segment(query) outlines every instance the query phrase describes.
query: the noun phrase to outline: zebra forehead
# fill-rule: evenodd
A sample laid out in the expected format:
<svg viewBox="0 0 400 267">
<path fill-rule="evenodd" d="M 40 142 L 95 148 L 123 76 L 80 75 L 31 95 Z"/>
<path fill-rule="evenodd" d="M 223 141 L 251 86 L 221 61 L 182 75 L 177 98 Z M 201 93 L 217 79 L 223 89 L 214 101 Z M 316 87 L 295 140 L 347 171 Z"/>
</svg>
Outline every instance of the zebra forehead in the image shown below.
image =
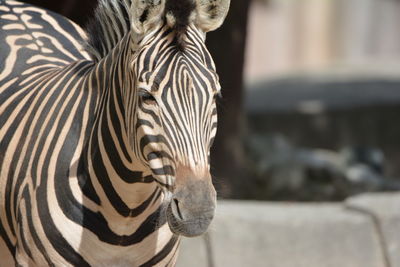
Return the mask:
<svg viewBox="0 0 400 267">
<path fill-rule="evenodd" d="M 217 90 L 218 84 L 218 77 L 215 71 L 206 66 L 179 56 L 178 59 L 171 61 L 162 63 L 154 70 L 147 69 L 143 76 L 139 78 L 139 83 L 148 85 L 151 92 L 158 92 L 162 91 L 166 94 L 171 91 L 182 92 L 188 92 L 188 90 L 203 91 L 213 91 Z"/>
<path fill-rule="evenodd" d="M 160 85 L 167 82 L 169 83 L 173 82 L 177 83 L 190 81 L 214 84 L 218 79 L 217 75 L 215 71 L 215 66 L 210 54 L 209 54 L 201 40 L 197 40 L 196 45 L 189 42 L 186 50 L 182 51 L 176 50 L 173 42 L 167 44 L 156 39 L 152 43 L 142 49 L 144 50 L 139 52 L 134 65 L 139 83 L 150 84 L 156 83 L 155 84 Z M 173 80 L 174 77 L 181 77 L 177 80 Z M 160 38 L 166 38 L 162 34 L 160 34 Z M 165 44 L 163 45 L 159 45 L 160 42 Z"/>
</svg>

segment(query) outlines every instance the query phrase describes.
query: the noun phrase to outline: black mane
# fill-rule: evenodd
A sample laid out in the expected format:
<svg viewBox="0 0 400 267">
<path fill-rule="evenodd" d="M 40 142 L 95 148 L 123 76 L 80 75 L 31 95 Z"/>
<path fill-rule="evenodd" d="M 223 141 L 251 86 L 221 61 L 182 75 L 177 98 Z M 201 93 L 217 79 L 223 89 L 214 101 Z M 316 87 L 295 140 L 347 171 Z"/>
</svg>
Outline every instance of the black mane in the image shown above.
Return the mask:
<svg viewBox="0 0 400 267">
<path fill-rule="evenodd" d="M 197 6 L 193 0 L 167 0 L 165 9 L 165 13 L 173 16 L 175 24 L 171 26 L 176 34 L 176 39 L 178 48 L 184 49 L 184 37 L 186 30 L 190 23 L 190 19 L 191 15 Z"/>
<path fill-rule="evenodd" d="M 131 0 L 99 0 L 99 4 L 96 9 L 94 18 L 90 21 L 86 27 L 86 31 L 88 35 L 88 40 L 86 44 L 86 48 L 94 61 L 99 61 L 107 55 L 115 46 L 131 29 L 131 20 L 130 16 L 131 4 Z M 184 36 L 190 21 L 191 15 L 196 7 L 195 0 L 166 0 L 165 9 L 163 17 L 166 23 L 166 17 L 172 18 L 168 24 L 174 31 L 176 34 L 176 44 L 179 49 L 184 49 Z M 141 22 L 146 21 L 148 11 L 146 9 L 140 17 Z"/>
</svg>

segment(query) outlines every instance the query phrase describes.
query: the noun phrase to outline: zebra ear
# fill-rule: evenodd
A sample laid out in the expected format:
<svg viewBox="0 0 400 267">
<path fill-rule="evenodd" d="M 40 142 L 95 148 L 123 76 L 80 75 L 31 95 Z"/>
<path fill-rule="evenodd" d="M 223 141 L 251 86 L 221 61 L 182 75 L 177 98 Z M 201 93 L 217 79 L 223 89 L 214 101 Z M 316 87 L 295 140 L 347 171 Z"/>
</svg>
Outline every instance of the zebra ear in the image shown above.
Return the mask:
<svg viewBox="0 0 400 267">
<path fill-rule="evenodd" d="M 164 12 L 165 4 L 165 0 L 132 0 L 131 11 L 131 25 L 134 32 L 138 34 L 143 34 L 154 28 L 156 24 L 162 23 L 162 17 Z"/>
<path fill-rule="evenodd" d="M 214 30 L 221 26 L 228 12 L 230 4 L 230 0 L 196 0 L 197 4 L 197 18 L 196 22 L 197 26 L 205 32 L 213 31 Z"/>
</svg>

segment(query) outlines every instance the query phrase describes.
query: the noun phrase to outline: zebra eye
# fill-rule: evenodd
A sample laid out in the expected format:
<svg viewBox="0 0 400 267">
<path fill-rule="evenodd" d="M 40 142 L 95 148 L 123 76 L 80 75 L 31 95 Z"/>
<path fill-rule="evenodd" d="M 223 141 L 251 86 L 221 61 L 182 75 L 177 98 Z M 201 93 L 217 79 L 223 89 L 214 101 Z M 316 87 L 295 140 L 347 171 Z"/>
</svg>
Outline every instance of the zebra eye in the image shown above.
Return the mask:
<svg viewBox="0 0 400 267">
<path fill-rule="evenodd" d="M 142 89 L 140 89 L 138 94 L 141 100 L 142 101 L 149 104 L 155 102 L 156 102 L 156 100 L 152 94 L 146 90 Z"/>
</svg>

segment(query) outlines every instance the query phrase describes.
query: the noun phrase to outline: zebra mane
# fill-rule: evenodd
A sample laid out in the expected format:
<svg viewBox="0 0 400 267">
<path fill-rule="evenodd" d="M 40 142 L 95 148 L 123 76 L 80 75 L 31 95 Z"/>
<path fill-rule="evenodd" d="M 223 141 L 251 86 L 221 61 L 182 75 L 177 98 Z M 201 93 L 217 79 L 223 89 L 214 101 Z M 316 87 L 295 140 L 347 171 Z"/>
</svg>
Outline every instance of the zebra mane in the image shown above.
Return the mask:
<svg viewBox="0 0 400 267">
<path fill-rule="evenodd" d="M 88 39 L 85 46 L 87 51 L 91 56 L 93 60 L 98 62 L 108 54 L 116 45 L 131 29 L 132 18 L 131 14 L 132 0 L 99 0 L 99 3 L 95 11 L 95 15 L 86 27 L 86 31 L 88 35 Z M 168 26 L 176 32 L 176 44 L 179 49 L 184 49 L 184 44 L 183 37 L 189 24 L 190 24 L 193 11 L 196 7 L 196 0 L 166 0 L 164 12 L 162 17 Z M 145 10 L 140 18 L 141 22 L 147 19 L 147 11 Z M 148 1 L 157 1 L 155 0 L 141 0 L 145 2 Z"/>
</svg>

